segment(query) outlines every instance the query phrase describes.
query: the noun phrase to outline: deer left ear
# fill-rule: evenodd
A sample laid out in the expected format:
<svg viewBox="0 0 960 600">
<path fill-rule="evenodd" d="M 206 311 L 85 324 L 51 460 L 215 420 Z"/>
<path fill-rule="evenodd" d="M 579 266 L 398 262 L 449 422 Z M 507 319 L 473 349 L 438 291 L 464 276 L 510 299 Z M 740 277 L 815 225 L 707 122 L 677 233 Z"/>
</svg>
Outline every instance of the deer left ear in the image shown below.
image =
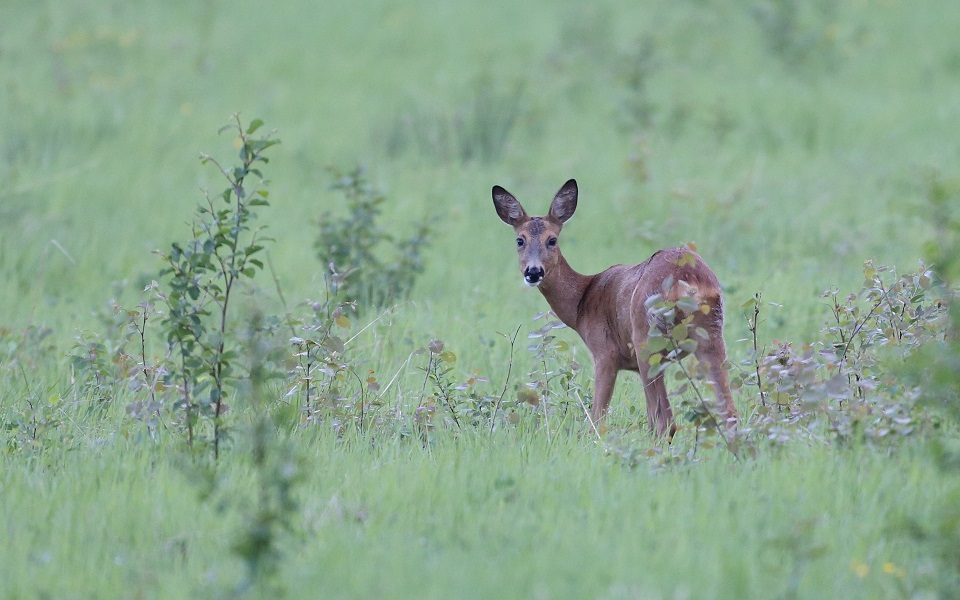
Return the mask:
<svg viewBox="0 0 960 600">
<path fill-rule="evenodd" d="M 572 217 L 577 207 L 578 187 L 575 179 L 570 179 L 562 186 L 553 199 L 548 216 L 549 219 L 559 224 L 563 224 Z"/>
</svg>

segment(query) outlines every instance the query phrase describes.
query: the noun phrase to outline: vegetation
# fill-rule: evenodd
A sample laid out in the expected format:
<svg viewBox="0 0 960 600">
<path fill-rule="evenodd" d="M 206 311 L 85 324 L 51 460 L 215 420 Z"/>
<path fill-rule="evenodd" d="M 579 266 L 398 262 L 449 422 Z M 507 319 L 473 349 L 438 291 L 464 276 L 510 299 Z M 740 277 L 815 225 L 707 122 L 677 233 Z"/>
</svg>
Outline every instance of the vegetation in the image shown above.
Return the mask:
<svg viewBox="0 0 960 600">
<path fill-rule="evenodd" d="M 947 0 L 920 9 L 897 0 L 623 3 L 449 6 L 417 1 L 388 6 L 173 2 L 133 5 L 104 0 L 82 9 L 14 1 L 0 11 L 12 28 L 0 40 L 0 238 L 0 524 L 0 596 L 13 598 L 354 597 L 745 598 L 953 598 L 960 587 L 959 309 L 960 203 L 957 6 Z M 581 184 L 581 208 L 564 233 L 564 254 L 585 273 L 644 258 L 663 245 L 695 244 L 724 284 L 731 380 L 742 419 L 736 432 L 722 434 L 696 361 L 674 359 L 697 343 L 699 332 L 683 323 L 652 342 L 650 367 L 667 370 L 680 429 L 671 444 L 648 435 L 639 380 L 622 375 L 605 428 L 587 423 L 593 376 L 581 342 L 547 313 L 541 295 L 521 288 L 510 237 L 504 238 L 488 197 L 491 184 L 506 184 L 545 209 L 557 184 L 574 175 Z M 655 301 L 650 309 L 689 315 L 699 306 Z"/>
<path fill-rule="evenodd" d="M 348 208 L 347 215 L 336 217 L 327 210 L 321 215 L 318 235 L 315 245 L 320 263 L 328 266 L 327 285 L 332 294 L 350 298 L 355 305 L 367 307 L 384 308 L 395 302 L 409 299 L 415 279 L 424 271 L 424 248 L 428 243 L 431 232 L 429 221 L 415 225 L 415 232 L 407 239 L 397 239 L 380 221 L 386 197 L 372 189 L 361 166 L 347 174 L 334 173 L 336 180 L 332 188 L 343 193 Z"/>
</svg>

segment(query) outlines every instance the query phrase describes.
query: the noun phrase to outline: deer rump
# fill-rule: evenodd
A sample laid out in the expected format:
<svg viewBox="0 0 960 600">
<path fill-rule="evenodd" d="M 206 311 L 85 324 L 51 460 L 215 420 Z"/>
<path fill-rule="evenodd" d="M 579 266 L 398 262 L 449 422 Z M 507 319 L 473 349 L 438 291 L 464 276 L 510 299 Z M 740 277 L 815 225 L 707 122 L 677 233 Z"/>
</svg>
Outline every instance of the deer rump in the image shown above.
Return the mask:
<svg viewBox="0 0 960 600">
<path fill-rule="evenodd" d="M 717 279 L 698 255 L 688 248 L 670 248 L 658 251 L 642 263 L 634 265 L 616 265 L 596 275 L 579 302 L 576 323 L 571 325 L 581 335 L 591 352 L 612 348 L 620 349 L 618 365 L 619 370 L 645 371 L 643 363 L 638 363 L 638 357 L 643 361 L 651 354 L 667 355 L 673 350 L 678 358 L 688 355 L 686 349 L 669 346 L 645 353 L 650 335 L 670 340 L 676 326 L 684 325 L 689 334 L 679 337 L 695 340 L 698 346 L 710 343 L 710 338 L 722 333 L 723 325 L 722 297 Z"/>
</svg>

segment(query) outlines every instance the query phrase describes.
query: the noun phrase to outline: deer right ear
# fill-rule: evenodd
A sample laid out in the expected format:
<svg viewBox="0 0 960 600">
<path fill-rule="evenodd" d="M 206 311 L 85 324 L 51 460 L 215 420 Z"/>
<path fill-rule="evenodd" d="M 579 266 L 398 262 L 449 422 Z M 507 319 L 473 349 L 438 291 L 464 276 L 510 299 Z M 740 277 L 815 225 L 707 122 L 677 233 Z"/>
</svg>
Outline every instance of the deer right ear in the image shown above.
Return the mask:
<svg viewBox="0 0 960 600">
<path fill-rule="evenodd" d="M 570 219 L 573 215 L 577 206 L 578 190 L 577 183 L 574 179 L 570 179 L 560 188 L 552 202 L 549 213 L 548 218 L 561 225 Z"/>
<path fill-rule="evenodd" d="M 507 224 L 516 227 L 529 219 L 528 215 L 516 198 L 502 187 L 494 185 L 492 189 L 492 197 L 498 216 Z"/>
</svg>

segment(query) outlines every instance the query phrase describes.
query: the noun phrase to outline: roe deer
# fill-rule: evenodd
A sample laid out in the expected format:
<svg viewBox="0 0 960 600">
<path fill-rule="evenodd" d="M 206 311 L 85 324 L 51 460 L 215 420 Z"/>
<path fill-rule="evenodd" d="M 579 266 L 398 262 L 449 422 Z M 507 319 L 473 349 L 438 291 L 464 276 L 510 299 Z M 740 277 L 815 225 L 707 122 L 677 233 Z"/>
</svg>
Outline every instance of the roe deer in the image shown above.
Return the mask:
<svg viewBox="0 0 960 600">
<path fill-rule="evenodd" d="M 690 249 L 676 248 L 660 250 L 640 264 L 614 266 L 596 275 L 581 275 L 567 263 L 558 246 L 558 238 L 563 226 L 573 215 L 577 205 L 578 187 L 573 178 L 564 184 L 553 199 L 548 216 L 531 218 L 514 196 L 498 185 L 492 188 L 493 203 L 500 218 L 515 229 L 521 271 L 527 285 L 537 287 L 559 319 L 579 334 L 592 356 L 595 373 L 592 419 L 597 426 L 606 414 L 618 372 L 622 370 L 638 371 L 643 381 L 650 429 L 660 436 L 668 433 L 672 437 L 676 429 L 661 369 L 650 377 L 650 364 L 644 356 L 651 327 L 655 327 L 669 336 L 674 323 L 665 323 L 662 314 L 649 309 L 660 298 L 668 303 L 689 298 L 702 308 L 692 311 L 691 332 L 701 327 L 694 354 L 708 369 L 709 382 L 715 393 L 721 422 L 732 427 L 737 419 L 724 366 L 726 351 L 723 336 L 723 312 L 720 285 L 715 275 L 699 256 Z M 675 311 L 675 322 L 681 319 L 680 311 Z M 664 357 L 669 350 L 659 350 Z"/>
</svg>

